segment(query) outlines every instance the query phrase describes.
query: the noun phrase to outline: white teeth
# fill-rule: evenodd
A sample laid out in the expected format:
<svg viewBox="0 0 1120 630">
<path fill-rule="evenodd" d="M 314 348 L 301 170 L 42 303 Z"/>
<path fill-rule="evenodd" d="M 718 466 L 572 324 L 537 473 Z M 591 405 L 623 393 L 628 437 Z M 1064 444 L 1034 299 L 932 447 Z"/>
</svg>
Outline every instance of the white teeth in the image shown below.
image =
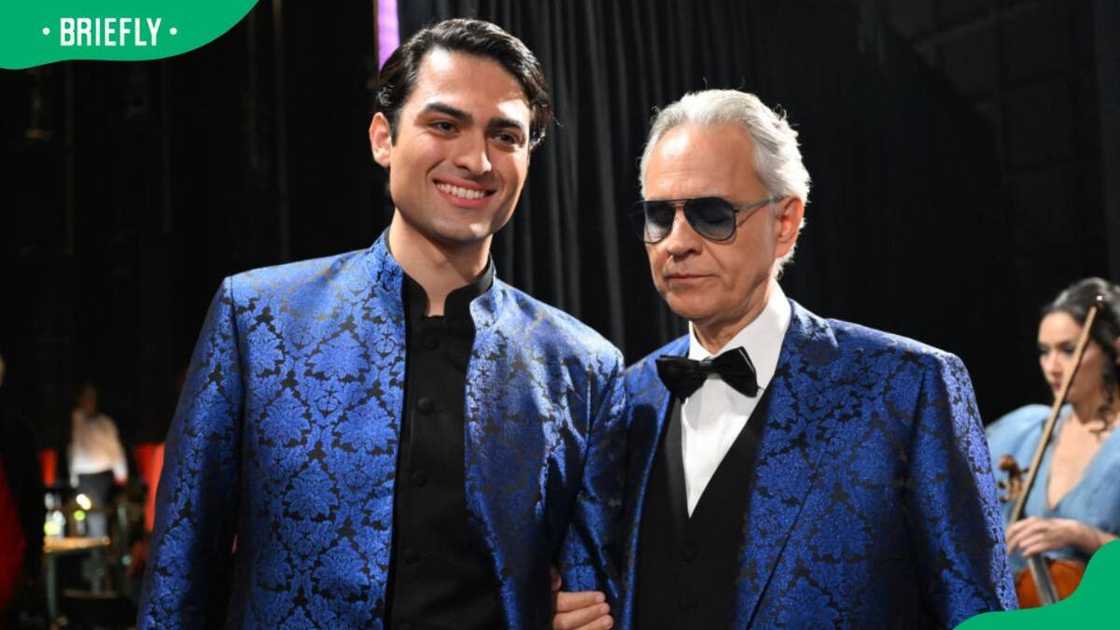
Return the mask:
<svg viewBox="0 0 1120 630">
<path fill-rule="evenodd" d="M 468 189 L 444 183 L 437 184 L 437 188 L 442 191 L 455 196 L 467 199 L 480 199 L 486 195 L 484 191 Z"/>
</svg>

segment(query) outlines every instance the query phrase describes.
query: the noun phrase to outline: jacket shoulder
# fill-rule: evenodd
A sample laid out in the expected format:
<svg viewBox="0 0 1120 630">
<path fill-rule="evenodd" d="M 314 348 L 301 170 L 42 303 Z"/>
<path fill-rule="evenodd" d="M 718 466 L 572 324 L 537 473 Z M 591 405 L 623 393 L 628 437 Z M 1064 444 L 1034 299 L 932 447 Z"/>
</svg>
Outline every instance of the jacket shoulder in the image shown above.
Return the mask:
<svg viewBox="0 0 1120 630">
<path fill-rule="evenodd" d="M 226 281 L 234 299 L 239 303 L 252 299 L 293 298 L 307 292 L 318 292 L 338 279 L 362 275 L 353 273 L 357 264 L 366 250 L 358 250 L 336 255 L 253 269 L 230 276 Z"/>
<path fill-rule="evenodd" d="M 841 320 L 828 319 L 827 322 L 835 338 L 839 350 L 846 354 L 859 353 L 865 356 L 876 356 L 882 359 L 917 363 L 927 367 L 939 367 L 947 364 L 952 365 L 961 363 L 960 358 L 951 353 L 919 341 L 900 335 Z"/>
<path fill-rule="evenodd" d="M 505 293 L 506 301 L 503 316 L 513 315 L 515 324 L 525 328 L 517 332 L 530 333 L 535 343 L 543 343 L 565 353 L 574 353 L 589 357 L 605 358 L 622 365 L 621 351 L 596 330 L 565 311 L 550 305 L 500 280 L 495 279 L 495 288 Z"/>
</svg>

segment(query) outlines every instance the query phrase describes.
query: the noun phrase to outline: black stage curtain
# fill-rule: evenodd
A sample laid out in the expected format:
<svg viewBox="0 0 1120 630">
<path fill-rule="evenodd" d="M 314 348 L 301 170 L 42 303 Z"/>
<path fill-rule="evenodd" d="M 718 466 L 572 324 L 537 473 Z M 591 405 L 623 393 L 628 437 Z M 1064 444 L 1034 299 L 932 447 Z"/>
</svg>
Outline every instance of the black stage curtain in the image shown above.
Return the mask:
<svg viewBox="0 0 1120 630">
<path fill-rule="evenodd" d="M 369 81 L 376 71 L 372 3 L 349 2 L 327 7 L 304 2 L 259 2 L 237 26 L 211 43 L 187 54 L 159 61 L 124 63 L 83 61 L 48 65 L 26 71 L 0 71 L 0 288 L 0 350 L 9 365 L 4 385 L 13 404 L 35 427 L 42 445 L 65 448 L 73 386 L 87 378 L 99 385 L 104 411 L 116 420 L 126 444 L 163 441 L 178 395 L 179 387 L 209 303 L 223 276 L 254 268 L 366 248 L 386 225 L 383 171 L 372 163 L 366 132 L 369 122 Z"/>
<path fill-rule="evenodd" d="M 692 89 L 740 87 L 786 109 L 799 132 L 814 186 L 799 251 L 782 282 L 788 294 L 816 312 L 907 335 L 960 354 L 971 370 L 986 420 L 1023 403 L 1048 399 L 1031 354 L 1039 304 L 1072 279 L 1104 270 L 1104 239 L 1099 237 L 1099 174 L 1075 162 L 1069 186 L 1040 186 L 1041 195 L 1008 188 L 995 133 L 972 105 L 883 22 L 877 0 L 442 1 L 398 0 L 403 37 L 444 16 L 474 16 L 492 20 L 523 38 L 542 60 L 552 85 L 559 123 L 534 156 L 521 208 L 496 241 L 495 258 L 502 278 L 590 323 L 635 360 L 685 330 L 653 291 L 642 245 L 629 233 L 623 211 L 638 198 L 637 165 L 651 113 Z M 162 440 L 207 305 L 222 276 L 258 267 L 368 247 L 390 218 L 383 171 L 372 163 L 366 137 L 375 55 L 373 3 L 261 2 L 230 32 L 191 54 L 147 63 L 74 62 L 0 73 L 0 288 L 0 349 L 9 364 L 4 390 L 44 445 L 64 445 L 73 385 L 89 377 L 102 386 L 102 401 L 129 443 Z M 1051 222 L 1073 232 L 1067 256 L 1031 252 L 1045 242 L 1030 232 Z M 1041 114 L 1080 116 L 1093 129 L 1091 106 Z M 1092 103 L 1093 87 L 1077 84 L 1078 103 Z M 1033 145 L 1031 134 L 1017 134 L 1015 145 Z M 1039 109 L 1028 95 L 1016 108 Z M 1007 36 L 1034 51 L 1030 38 Z"/>
<path fill-rule="evenodd" d="M 785 108 L 799 133 L 806 162 L 814 182 L 799 249 L 782 282 L 787 294 L 821 315 L 851 320 L 910 336 L 962 355 L 971 370 L 982 406 L 989 419 L 1026 399 L 1017 386 L 1037 380 L 1029 346 L 1021 344 L 1033 334 L 1035 312 L 1018 313 L 1008 261 L 1008 216 L 998 200 L 999 168 L 991 130 L 959 95 L 872 15 L 840 2 L 649 1 L 638 3 L 583 1 L 559 2 L 461 1 L 400 2 L 401 40 L 428 23 L 449 17 L 476 17 L 493 21 L 521 37 L 540 58 L 551 83 L 559 124 L 535 154 L 522 204 L 509 227 L 496 239 L 495 256 L 500 274 L 514 284 L 588 322 L 618 344 L 631 362 L 687 330 L 664 306 L 652 286 L 643 249 L 626 227 L 625 209 L 639 198 L 638 161 L 652 112 L 690 91 L 708 88 L 740 88 L 757 93 L 767 103 Z"/>
</svg>

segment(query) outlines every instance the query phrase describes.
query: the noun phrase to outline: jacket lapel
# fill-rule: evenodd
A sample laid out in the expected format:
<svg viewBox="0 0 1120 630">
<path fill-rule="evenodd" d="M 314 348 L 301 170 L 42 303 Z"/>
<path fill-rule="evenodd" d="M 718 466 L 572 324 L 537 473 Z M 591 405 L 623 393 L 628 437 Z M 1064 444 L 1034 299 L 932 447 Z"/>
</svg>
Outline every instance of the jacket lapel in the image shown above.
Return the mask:
<svg viewBox="0 0 1120 630">
<path fill-rule="evenodd" d="M 623 522 L 628 528 L 624 545 L 624 595 L 621 627 L 628 627 L 633 611 L 637 556 L 642 509 L 660 437 L 665 426 L 672 398 L 670 393 L 661 381 L 656 369 L 656 358 L 663 356 L 687 356 L 689 340 L 687 334 L 665 346 L 630 369 L 627 376 L 628 411 L 627 462 L 627 488 Z"/>
<path fill-rule="evenodd" d="M 496 278 L 491 289 L 470 304 L 476 331 L 466 379 L 465 402 L 465 494 L 469 527 L 491 552 L 509 628 L 533 627 L 551 609 L 534 586 L 534 579 L 548 574 L 547 559 L 554 550 L 542 549 L 543 541 L 536 533 L 547 507 L 546 473 L 537 454 L 545 452 L 546 426 L 553 418 L 549 409 L 533 403 L 541 393 L 540 366 L 547 363 L 511 331 L 527 335 L 532 324 L 502 310 L 502 305 L 511 298 L 506 285 Z"/>
<path fill-rule="evenodd" d="M 831 435 L 830 415 L 836 407 L 834 400 L 841 388 L 833 386 L 837 346 L 827 322 L 813 315 L 791 300 L 792 314 L 790 325 L 783 342 L 775 375 L 769 385 L 770 403 L 756 464 L 754 488 L 742 532 L 739 554 L 738 594 L 735 609 L 734 627 L 748 627 L 751 622 L 795 523 L 816 478 L 816 469 Z"/>
<path fill-rule="evenodd" d="M 347 392 L 337 425 L 331 430 L 328 448 L 332 474 L 354 500 L 341 502 L 336 522 L 366 555 L 363 560 L 370 569 L 375 610 L 384 607 L 391 549 L 395 484 L 405 376 L 405 329 L 402 293 L 403 271 L 387 250 L 384 232 L 362 258 L 362 264 L 345 267 L 337 284 L 339 292 L 364 297 L 352 311 L 331 313 L 330 317 L 346 320 L 341 329 L 360 342 L 361 351 L 334 352 L 336 356 L 360 356 L 366 363 L 347 371 L 335 386 L 340 392 Z M 347 546 L 338 546 L 338 555 L 344 557 Z M 328 345 L 323 352 L 333 352 Z"/>
</svg>

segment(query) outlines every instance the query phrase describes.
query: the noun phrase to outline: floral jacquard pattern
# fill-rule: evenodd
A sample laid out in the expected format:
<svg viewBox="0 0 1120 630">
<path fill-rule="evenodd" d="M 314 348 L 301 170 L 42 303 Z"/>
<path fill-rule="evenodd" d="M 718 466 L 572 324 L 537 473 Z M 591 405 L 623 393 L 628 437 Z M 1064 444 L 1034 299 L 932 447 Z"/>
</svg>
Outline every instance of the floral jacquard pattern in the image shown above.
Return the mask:
<svg viewBox="0 0 1120 630">
<path fill-rule="evenodd" d="M 402 273 L 381 238 L 369 250 L 244 273 L 225 279 L 210 308 L 168 438 L 167 453 L 139 621 L 141 628 L 256 628 L 382 628 L 392 538 L 393 498 L 406 368 Z M 550 616 L 548 566 L 559 563 L 569 586 L 618 592 L 617 544 L 612 540 L 620 515 L 623 471 L 624 390 L 621 354 L 597 334 L 569 316 L 498 281 L 470 305 L 477 332 L 468 369 L 464 437 L 468 524 L 493 557 L 509 628 L 540 628 Z"/>
<path fill-rule="evenodd" d="M 951 627 L 980 612 L 1016 607 L 987 451 L 968 373 L 958 358 L 919 343 L 849 323 L 819 318 L 792 302 L 793 315 L 770 386 L 770 405 L 756 463 L 756 481 L 738 549 L 727 550 L 739 563 L 736 606 L 727 628 L 876 627 Z M 634 584 L 641 510 L 657 444 L 671 401 L 655 370 L 656 356 L 687 354 L 688 337 L 672 342 L 627 370 L 630 416 L 624 584 Z M 634 599 L 629 591 L 622 608 L 621 627 L 630 627 Z"/>
</svg>

